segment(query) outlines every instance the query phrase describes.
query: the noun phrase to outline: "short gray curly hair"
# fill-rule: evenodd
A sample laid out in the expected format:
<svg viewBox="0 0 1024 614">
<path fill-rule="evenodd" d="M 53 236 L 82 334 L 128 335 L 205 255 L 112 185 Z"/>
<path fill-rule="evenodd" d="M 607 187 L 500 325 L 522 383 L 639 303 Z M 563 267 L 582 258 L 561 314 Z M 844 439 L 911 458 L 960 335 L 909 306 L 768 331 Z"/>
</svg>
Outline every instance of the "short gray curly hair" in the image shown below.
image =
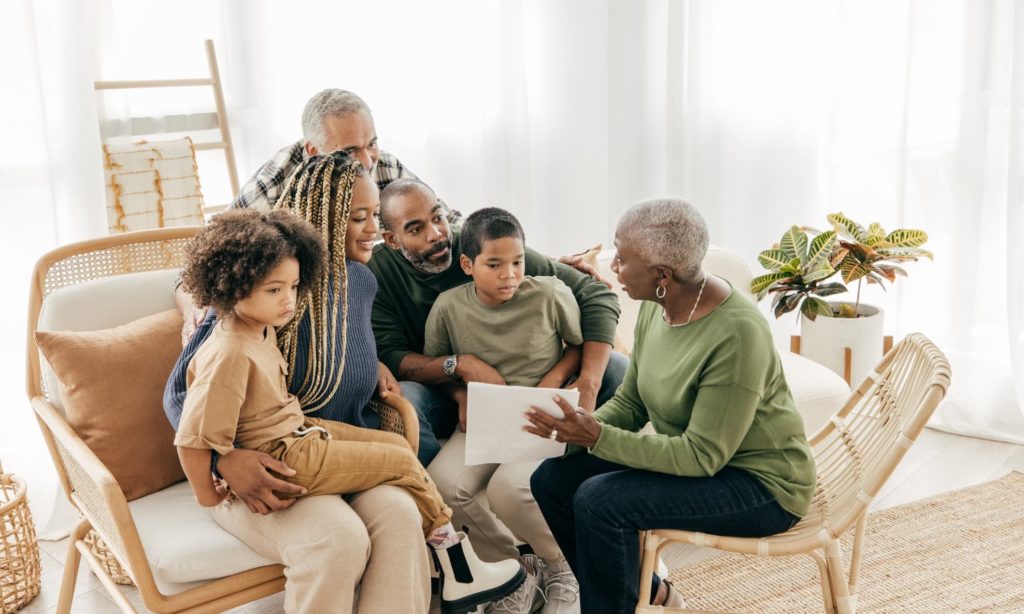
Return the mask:
<svg viewBox="0 0 1024 614">
<path fill-rule="evenodd" d="M 648 265 L 662 265 L 670 267 L 676 275 L 687 277 L 693 276 L 699 271 L 709 246 L 709 232 L 705 221 L 695 207 L 682 199 L 664 198 L 644 201 L 634 205 L 619 219 L 615 234 L 621 241 L 627 241 Z"/>
<path fill-rule="evenodd" d="M 320 151 L 324 149 L 326 136 L 324 129 L 324 119 L 328 117 L 342 117 L 362 110 L 372 117 L 369 107 L 359 96 L 346 90 L 338 89 L 326 89 L 314 95 L 307 103 L 302 114 L 302 126 L 304 139 Z"/>
</svg>

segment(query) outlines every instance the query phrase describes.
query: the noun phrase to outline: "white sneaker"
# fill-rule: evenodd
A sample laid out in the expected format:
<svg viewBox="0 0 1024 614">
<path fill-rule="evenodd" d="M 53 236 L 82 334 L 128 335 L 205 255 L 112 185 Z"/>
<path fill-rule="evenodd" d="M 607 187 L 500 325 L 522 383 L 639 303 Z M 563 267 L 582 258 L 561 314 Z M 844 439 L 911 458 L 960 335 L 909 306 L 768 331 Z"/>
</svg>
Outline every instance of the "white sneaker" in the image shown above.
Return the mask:
<svg viewBox="0 0 1024 614">
<path fill-rule="evenodd" d="M 581 607 L 579 601 L 579 587 L 578 582 L 567 562 L 563 561 L 557 565 L 546 565 L 544 576 L 544 593 L 546 602 L 540 614 L 579 614 Z"/>
<path fill-rule="evenodd" d="M 523 565 L 527 572 L 526 580 L 516 591 L 496 601 L 492 602 L 486 610 L 487 614 L 529 614 L 537 611 L 544 603 L 543 593 L 540 586 L 543 563 L 536 555 L 528 554 L 521 557 Z"/>
</svg>

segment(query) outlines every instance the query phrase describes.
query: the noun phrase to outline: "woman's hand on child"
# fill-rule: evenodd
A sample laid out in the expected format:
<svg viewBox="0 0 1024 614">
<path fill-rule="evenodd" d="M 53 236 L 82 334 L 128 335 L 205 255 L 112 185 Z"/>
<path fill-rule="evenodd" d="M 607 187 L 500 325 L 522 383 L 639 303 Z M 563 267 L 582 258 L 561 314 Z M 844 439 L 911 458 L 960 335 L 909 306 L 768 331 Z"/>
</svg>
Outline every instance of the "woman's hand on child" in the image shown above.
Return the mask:
<svg viewBox="0 0 1024 614">
<path fill-rule="evenodd" d="M 562 418 L 553 417 L 540 408 L 532 407 L 526 412 L 526 418 L 531 423 L 522 429 L 541 437 L 552 439 L 561 442 L 584 446 L 590 448 L 596 444 L 600 436 L 602 426 L 590 413 L 580 408 L 574 407 L 558 394 L 552 397 L 564 414 Z"/>
<path fill-rule="evenodd" d="M 294 495 L 305 494 L 306 488 L 275 477 L 270 471 L 286 476 L 294 475 L 295 471 L 282 462 L 264 453 L 253 450 L 236 449 L 218 459 L 217 467 L 218 471 L 230 485 L 235 495 L 242 500 L 253 513 L 267 514 L 290 507 L 296 499 L 280 499 L 275 493 Z"/>
<path fill-rule="evenodd" d="M 392 393 L 401 395 L 401 389 L 399 383 L 390 370 L 383 362 L 379 362 L 378 385 L 378 394 L 381 399 L 386 399 Z"/>
</svg>

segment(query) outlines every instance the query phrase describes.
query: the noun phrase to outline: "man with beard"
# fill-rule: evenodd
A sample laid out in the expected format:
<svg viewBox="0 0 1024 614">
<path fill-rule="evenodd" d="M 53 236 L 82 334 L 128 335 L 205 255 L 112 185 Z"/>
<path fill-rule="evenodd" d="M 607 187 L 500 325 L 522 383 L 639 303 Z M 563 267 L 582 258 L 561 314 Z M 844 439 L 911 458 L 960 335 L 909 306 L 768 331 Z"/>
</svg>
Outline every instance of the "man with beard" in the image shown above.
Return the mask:
<svg viewBox="0 0 1024 614">
<path fill-rule="evenodd" d="M 448 438 L 458 425 L 459 405 L 466 402 L 466 383 L 474 381 L 502 385 L 506 383 L 496 369 L 473 355 L 424 356 L 425 325 L 436 297 L 445 291 L 472 281 L 459 264 L 461 251 L 460 231 L 450 227 L 442 205 L 429 187 L 416 179 L 397 179 L 382 191 L 380 212 L 384 243 L 376 246 L 368 266 L 377 278 L 379 288 L 371 316 L 379 359 L 401 380 L 402 394 L 416 407 L 420 423 L 419 458 L 446 497 L 459 497 L 458 478 L 465 473 L 464 459 L 457 454 L 443 454 L 438 439 Z M 530 478 L 537 463 L 511 463 L 489 485 L 490 520 L 455 516 L 456 523 L 468 525 L 477 539 L 479 555 L 486 560 L 497 560 L 523 552 L 520 558 L 530 575 L 518 591 L 491 605 L 490 611 L 503 614 L 533 612 L 543 600 L 544 612 L 579 613 L 578 586 L 570 570 L 548 565 L 532 551 L 535 546 L 557 561 L 558 548 L 530 491 Z M 609 399 L 622 381 L 629 360 L 611 350 L 619 313 L 617 298 L 603 282 L 568 265 L 555 262 L 527 247 L 525 251 L 525 276 L 556 276 L 571 290 L 579 306 L 584 343 L 581 369 L 573 386 L 580 390 L 580 406 L 588 410 Z M 497 518 L 512 519 L 507 527 Z M 532 542 L 522 547 L 524 539 Z"/>
<path fill-rule="evenodd" d="M 458 420 L 456 397 L 469 381 L 505 384 L 498 371 L 471 355 L 428 357 L 423 355 L 425 323 L 435 299 L 442 292 L 472 280 L 459 265 L 460 235 L 447 221 L 443 205 L 428 186 L 417 180 L 404 178 L 390 183 L 381 194 L 381 220 L 384 242 L 376 247 L 368 266 L 378 278 L 379 290 L 373 309 L 372 321 L 379 359 L 401 380 L 403 394 L 416 408 L 420 417 L 420 459 L 426 467 L 440 449 L 437 438 L 446 438 L 453 432 Z M 621 381 L 629 360 L 611 350 L 620 309 L 615 295 L 604 283 L 569 266 L 551 260 L 527 247 L 524 274 L 534 276 L 557 276 L 572 290 L 581 310 L 584 342 L 581 370 L 573 386 L 580 390 L 580 406 L 592 411 L 598 402 L 610 396 Z"/>
</svg>

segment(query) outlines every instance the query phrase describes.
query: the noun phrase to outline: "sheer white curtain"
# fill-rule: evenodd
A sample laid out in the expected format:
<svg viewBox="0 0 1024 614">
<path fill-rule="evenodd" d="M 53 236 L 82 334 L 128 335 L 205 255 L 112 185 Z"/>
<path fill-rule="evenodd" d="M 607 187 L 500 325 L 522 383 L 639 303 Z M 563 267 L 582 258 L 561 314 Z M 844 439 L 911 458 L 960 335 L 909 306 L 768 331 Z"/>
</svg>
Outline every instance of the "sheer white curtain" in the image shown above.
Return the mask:
<svg viewBox="0 0 1024 614">
<path fill-rule="evenodd" d="M 1022 289 L 1014 265 L 1021 262 L 1021 248 L 1007 239 L 1020 230 L 1022 7 L 1012 0 L 830 0 L 602 1 L 440 2 L 425 4 L 393 0 L 367 5 L 320 3 L 227 5 L 238 13 L 236 37 L 248 58 L 244 127 L 246 174 L 282 144 L 299 137 L 298 118 L 307 96 L 323 87 L 345 87 L 361 93 L 374 110 L 383 147 L 397 154 L 455 207 L 468 212 L 484 205 L 506 206 L 523 220 L 531 246 L 556 255 L 610 240 L 617 217 L 632 201 L 672 193 L 690 199 L 707 214 L 715 242 L 740 252 L 750 263 L 791 224 L 823 225 L 826 213 L 841 210 L 860 221 L 926 229 L 937 260 L 909 265 L 910 275 L 887 293 L 871 288 L 866 297 L 886 309 L 888 332 L 900 336 L 917 329 L 927 333 L 948 352 L 955 366 L 954 386 L 935 423 L 965 433 L 1016 440 L 1024 436 L 1022 358 Z M 781 343 L 796 328 L 793 317 L 775 323 Z"/>
<path fill-rule="evenodd" d="M 243 178 L 248 176 L 277 149 L 300 138 L 299 114 L 310 94 L 329 86 L 357 91 L 373 108 L 382 147 L 396 154 L 452 205 L 466 212 L 491 204 L 508 208 L 522 219 L 530 245 L 555 256 L 610 240 L 619 214 L 638 199 L 668 194 L 686 197 L 702 209 L 710 222 L 714 242 L 735 250 L 751 262 L 791 224 L 823 224 L 825 213 L 840 210 L 857 219 L 926 229 L 937 260 L 909 265 L 910 276 L 886 294 L 873 292 L 868 299 L 885 307 L 889 332 L 899 335 L 918 329 L 935 339 L 954 361 L 954 386 L 937 419 L 943 427 L 991 437 L 1024 438 L 1024 283 L 1017 267 L 1024 262 L 1024 206 L 1021 105 L 1024 100 L 1024 8 L 1016 0 L 689 0 L 448 0 L 433 2 L 238 1 L 16 0 L 0 7 L 7 34 L 0 38 L 0 135 L 0 198 L 5 216 L 2 252 L 17 292 L 1 309 L 9 343 L 0 350 L 3 365 L 21 365 L 25 295 L 31 263 L 53 245 L 103 233 L 103 193 L 97 113 L 129 105 L 133 114 L 187 111 L 160 97 L 98 103 L 90 86 L 93 79 L 173 78 L 205 73 L 202 39 L 215 39 Z M 0 456 L 11 469 L 48 466 L 26 403 L 21 403 L 21 370 L 7 367 L 0 382 L 11 400 L 1 411 Z M 790 317 L 775 323 L 781 341 L 796 328 Z M 12 466 L 33 449 L 36 462 Z"/>
<path fill-rule="evenodd" d="M 603 239 L 608 228 L 609 88 L 609 15 L 607 3 L 582 0 L 517 2 L 464 0 L 425 3 L 402 0 L 387 0 L 371 3 L 300 2 L 294 3 L 228 3 L 226 31 L 246 53 L 238 69 L 248 99 L 228 101 L 240 109 L 240 148 L 246 176 L 280 147 L 301 137 L 300 118 L 305 101 L 320 88 L 339 87 L 357 92 L 372 107 L 382 148 L 395 154 L 451 205 L 467 212 L 488 205 L 506 207 L 521 217 L 533 246 L 553 253 Z M 582 238 L 566 247 L 566 237 L 572 233 Z"/>
<path fill-rule="evenodd" d="M 0 457 L 5 469 L 23 475 L 29 484 L 29 500 L 42 527 L 51 509 L 56 479 L 41 436 L 24 395 L 25 323 L 31 268 L 39 256 L 59 245 L 106 234 L 104 178 L 98 118 L 102 113 L 102 101 L 94 95 L 93 80 L 206 75 L 202 40 L 212 36 L 220 41 L 220 6 L 195 0 L 176 4 L 119 2 L 114 0 L 16 0 L 0 3 L 0 20 L 6 28 L 0 39 L 0 179 L 0 210 L 3 214 L 0 251 L 10 295 L 0 303 L 0 327 L 7 342 L 0 346 L 0 385 L 5 401 L 0 408 Z M 145 97 L 131 102 L 133 111 L 160 107 L 160 101 Z"/>
<path fill-rule="evenodd" d="M 668 72 L 667 105 L 678 117 L 663 157 L 669 162 L 667 189 L 693 200 L 709 218 L 714 241 L 739 251 L 750 261 L 792 224 L 824 225 L 824 214 L 840 210 L 859 221 L 927 229 L 936 261 L 908 265 L 909 276 L 885 294 L 873 288 L 868 300 L 886 308 L 888 331 L 899 336 L 919 329 L 946 350 L 954 366 L 953 386 L 933 425 L 967 434 L 1024 442 L 1024 345 L 1024 296 L 1019 269 L 1024 255 L 1016 239 L 1022 230 L 1022 67 L 1024 63 L 1024 7 L 1018 1 L 820 1 L 764 3 L 728 0 L 666 5 L 667 40 L 680 35 L 685 42 L 668 59 L 682 64 Z M 796 332 L 793 317 L 776 323 L 778 333 Z"/>
<path fill-rule="evenodd" d="M 85 202 L 103 203 L 102 163 L 91 92 L 97 61 L 94 34 L 102 7 L 73 2 L 16 1 L 0 3 L 0 19 L 5 31 L 0 41 L 0 148 L 0 209 L 2 213 L 0 251 L 8 297 L 0 303 L 0 328 L 6 341 L 0 348 L 0 388 L 5 402 L 0 407 L 0 456 L 5 470 L 18 473 L 28 480 L 30 501 L 44 520 L 52 500 L 56 476 L 50 467 L 43 441 L 24 395 L 24 327 L 31 267 L 39 255 L 59 244 L 95 235 L 104 230 L 103 209 L 83 206 Z"/>
</svg>

